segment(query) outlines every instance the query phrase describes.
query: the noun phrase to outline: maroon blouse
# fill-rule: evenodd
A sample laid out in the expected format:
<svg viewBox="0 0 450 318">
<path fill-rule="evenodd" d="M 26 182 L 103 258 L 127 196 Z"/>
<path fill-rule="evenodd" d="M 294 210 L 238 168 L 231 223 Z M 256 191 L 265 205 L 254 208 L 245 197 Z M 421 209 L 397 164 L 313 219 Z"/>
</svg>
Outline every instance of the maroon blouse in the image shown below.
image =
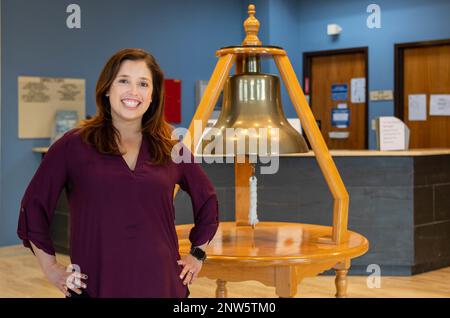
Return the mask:
<svg viewBox="0 0 450 318">
<path fill-rule="evenodd" d="M 190 233 L 189 239 L 194 247 L 211 241 L 218 227 L 218 203 L 214 187 L 198 163 L 194 163 L 192 154 L 190 163 L 175 163 L 171 160 L 163 165 L 152 165 L 147 162 L 150 158 L 149 143 L 144 137 L 134 171 L 130 169 L 121 155 L 102 155 L 94 147 L 83 142 L 77 129 L 68 132 L 51 146 L 27 188 L 22 200 L 17 233 L 25 246 L 31 248 L 29 241 L 49 254 L 55 254 L 49 231 L 56 205 L 62 189 L 66 187 L 70 210 L 70 251 L 71 263 L 80 266 L 81 272 L 88 275 L 86 292 L 91 297 L 185 297 L 188 292 L 187 286 L 183 285 L 179 275 L 183 267 L 176 262 L 180 259 L 175 223 L 175 212 L 173 202 L 173 191 L 176 183 L 191 196 L 195 224 Z"/>
</svg>

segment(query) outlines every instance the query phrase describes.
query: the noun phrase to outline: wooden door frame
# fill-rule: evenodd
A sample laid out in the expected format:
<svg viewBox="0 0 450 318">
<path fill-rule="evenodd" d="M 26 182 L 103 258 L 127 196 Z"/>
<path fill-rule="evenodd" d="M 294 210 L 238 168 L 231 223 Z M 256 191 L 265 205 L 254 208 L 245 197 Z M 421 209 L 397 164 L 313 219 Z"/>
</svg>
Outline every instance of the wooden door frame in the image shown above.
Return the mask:
<svg viewBox="0 0 450 318">
<path fill-rule="evenodd" d="M 404 53 L 405 49 L 413 48 L 428 47 L 438 46 L 445 45 L 450 45 L 450 39 L 441 39 L 443 40 L 422 41 L 418 42 L 396 43 L 394 46 L 394 113 L 396 117 L 404 121 L 404 57 Z"/>
<path fill-rule="evenodd" d="M 302 79 L 303 87 L 305 87 L 305 78 L 308 77 L 309 79 L 309 93 L 306 95 L 309 95 L 309 102 L 311 107 L 313 97 L 311 93 L 312 87 L 312 58 L 316 57 L 337 55 L 341 54 L 345 54 L 360 53 L 364 54 L 365 63 L 366 79 L 366 103 L 365 101 L 366 109 L 366 113 L 365 117 L 366 122 L 365 129 L 365 140 L 364 145 L 366 149 L 368 149 L 369 125 L 368 121 L 369 119 L 369 95 L 368 91 L 369 83 L 369 68 L 368 59 L 369 51 L 367 46 L 363 47 L 359 47 L 339 49 L 331 50 L 317 51 L 303 52 L 303 74 Z"/>
</svg>

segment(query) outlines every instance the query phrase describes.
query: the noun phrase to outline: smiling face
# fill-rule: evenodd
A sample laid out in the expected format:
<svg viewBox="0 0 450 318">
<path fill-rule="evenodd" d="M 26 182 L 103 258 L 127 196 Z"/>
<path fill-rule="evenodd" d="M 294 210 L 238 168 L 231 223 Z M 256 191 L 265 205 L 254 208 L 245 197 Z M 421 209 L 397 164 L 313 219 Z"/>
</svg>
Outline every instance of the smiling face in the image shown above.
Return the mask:
<svg viewBox="0 0 450 318">
<path fill-rule="evenodd" d="M 149 107 L 152 100 L 153 85 L 151 72 L 144 60 L 139 60 L 135 61 L 131 60 L 124 60 L 121 65 L 118 73 L 116 77 L 113 81 L 107 94 L 109 97 L 111 108 L 111 114 L 113 122 L 124 121 L 133 121 L 140 120 Z"/>
</svg>

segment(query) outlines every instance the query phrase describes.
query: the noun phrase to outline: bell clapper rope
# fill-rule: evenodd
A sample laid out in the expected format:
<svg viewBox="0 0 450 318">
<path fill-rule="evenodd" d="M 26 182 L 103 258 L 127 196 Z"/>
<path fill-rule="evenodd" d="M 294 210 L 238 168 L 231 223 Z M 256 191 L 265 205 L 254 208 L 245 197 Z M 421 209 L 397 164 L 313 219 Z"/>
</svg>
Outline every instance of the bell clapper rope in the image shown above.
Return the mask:
<svg viewBox="0 0 450 318">
<path fill-rule="evenodd" d="M 255 175 L 255 167 L 253 163 L 252 166 L 252 175 L 249 179 L 250 196 L 249 215 L 249 224 L 252 226 L 253 230 L 255 226 L 259 221 L 257 215 L 257 179 Z"/>
</svg>

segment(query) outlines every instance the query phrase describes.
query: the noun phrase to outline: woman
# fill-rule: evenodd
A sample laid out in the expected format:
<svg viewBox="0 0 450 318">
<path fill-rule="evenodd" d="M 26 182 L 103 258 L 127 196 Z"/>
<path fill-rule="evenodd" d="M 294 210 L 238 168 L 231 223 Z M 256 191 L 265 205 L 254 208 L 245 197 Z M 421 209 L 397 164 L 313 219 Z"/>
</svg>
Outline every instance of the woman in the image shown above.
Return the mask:
<svg viewBox="0 0 450 318">
<path fill-rule="evenodd" d="M 204 249 L 216 232 L 218 225 L 218 203 L 214 188 L 206 175 L 190 154 L 191 161 L 176 164 L 170 155 L 175 142 L 171 138 L 171 129 L 164 119 L 164 101 L 163 74 L 152 55 L 140 49 L 124 49 L 112 56 L 103 69 L 97 82 L 96 91 L 97 114 L 77 128 L 68 132 L 50 147 L 28 187 L 21 202 L 18 233 L 25 246 L 31 248 L 47 278 L 68 297 L 80 295 L 90 297 L 187 297 L 189 293 L 188 284 L 193 282 L 202 267 L 202 261 L 195 252 L 180 260 L 173 202 L 173 193 L 176 183 L 191 196 L 195 223 L 189 237 L 193 247 Z M 66 189 L 70 208 L 70 254 L 73 267 L 78 270 L 73 273 L 67 272 L 65 267 L 56 262 L 54 249 L 49 234 L 49 229 L 56 205 L 63 187 Z M 183 147 L 180 152 L 189 151 Z"/>
</svg>

